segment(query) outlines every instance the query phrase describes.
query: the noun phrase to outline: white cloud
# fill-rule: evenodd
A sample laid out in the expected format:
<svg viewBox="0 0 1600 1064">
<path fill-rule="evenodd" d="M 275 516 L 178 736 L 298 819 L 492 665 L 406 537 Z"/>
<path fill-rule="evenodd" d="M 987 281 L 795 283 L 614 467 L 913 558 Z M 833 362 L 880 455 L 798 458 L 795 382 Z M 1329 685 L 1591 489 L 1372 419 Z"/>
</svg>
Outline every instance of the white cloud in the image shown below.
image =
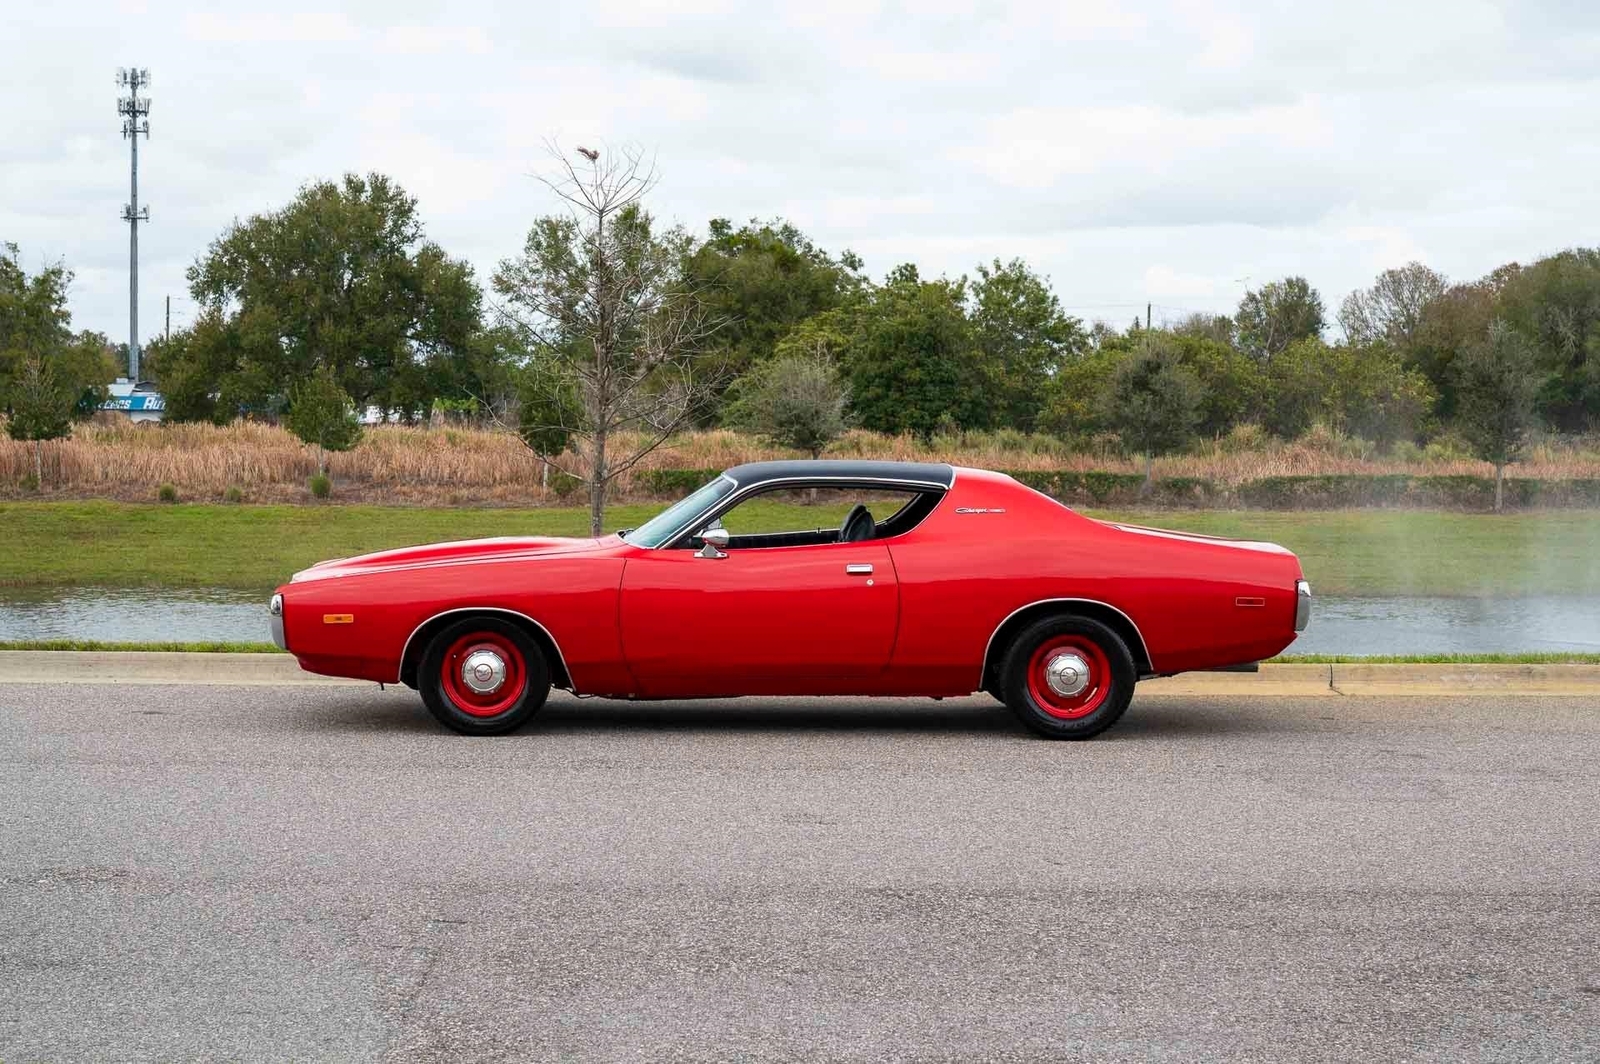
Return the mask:
<svg viewBox="0 0 1600 1064">
<path fill-rule="evenodd" d="M 600 0 L 593 4 L 511 6 L 486 0 L 294 0 L 267 8 L 234 0 L 199 9 L 160 1 L 102 0 L 74 5 L 29 5 L 8 20 L 6 156 L 0 162 L 0 238 L 17 242 L 30 263 L 63 259 L 78 272 L 72 301 L 77 324 L 120 336 L 125 328 L 127 144 L 119 138 L 111 71 L 134 62 L 154 70 L 153 139 L 141 148 L 141 192 L 154 217 L 141 231 L 143 320 L 156 321 L 164 294 L 185 295 L 183 270 L 232 219 L 280 206 L 307 180 L 381 168 L 417 196 L 430 235 L 486 273 L 518 247 L 534 215 L 553 206 L 531 174 L 548 168 L 543 143 L 637 144 L 657 156 L 663 179 L 650 204 L 659 216 L 698 227 L 711 217 L 787 216 L 825 248 L 858 250 L 874 274 L 913 260 L 929 275 L 970 273 L 974 262 L 1021 255 L 1049 276 L 1073 312 L 1123 322 L 1139 307 L 1229 310 L 1249 284 L 1303 272 L 1333 305 L 1380 270 L 1417 257 L 1460 279 L 1592 238 L 1580 224 L 1600 212 L 1600 145 L 1581 135 L 1600 106 L 1600 7 L 1564 1 L 1352 0 L 1340 5 L 1263 5 L 1234 0 L 1092 0 L 985 5 L 844 0 L 772 5 L 736 0 Z"/>
<path fill-rule="evenodd" d="M 1156 264 L 1145 269 L 1143 277 L 1145 289 L 1153 299 L 1159 300 L 1164 298 L 1185 299 L 1197 298 L 1208 299 L 1217 294 L 1220 279 L 1212 276 L 1178 271 L 1165 264 Z"/>
<path fill-rule="evenodd" d="M 248 44 L 261 45 L 353 42 L 361 37 L 360 32 L 347 16 L 333 12 L 300 12 L 292 13 L 226 15 L 213 13 L 190 14 L 183 21 L 183 33 L 193 41 L 218 44 Z"/>
</svg>

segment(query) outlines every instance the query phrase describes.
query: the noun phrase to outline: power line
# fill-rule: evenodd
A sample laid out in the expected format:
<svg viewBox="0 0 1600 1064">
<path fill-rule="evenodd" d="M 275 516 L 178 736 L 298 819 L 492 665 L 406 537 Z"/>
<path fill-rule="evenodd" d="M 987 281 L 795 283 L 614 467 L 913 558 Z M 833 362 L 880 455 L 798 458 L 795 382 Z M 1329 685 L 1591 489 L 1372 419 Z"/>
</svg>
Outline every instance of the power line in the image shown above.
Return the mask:
<svg viewBox="0 0 1600 1064">
<path fill-rule="evenodd" d="M 130 292 L 129 359 L 128 378 L 136 385 L 139 381 L 138 292 L 138 222 L 149 220 L 149 207 L 140 208 L 138 200 L 138 138 L 141 133 L 148 139 L 150 130 L 148 119 L 150 99 L 139 95 L 139 90 L 150 83 L 149 70 L 144 68 L 118 68 L 117 85 L 129 90 L 129 95 L 118 98 L 118 113 L 123 116 L 122 133 L 131 145 L 130 170 L 130 202 L 124 205 L 122 218 L 130 224 Z"/>
</svg>

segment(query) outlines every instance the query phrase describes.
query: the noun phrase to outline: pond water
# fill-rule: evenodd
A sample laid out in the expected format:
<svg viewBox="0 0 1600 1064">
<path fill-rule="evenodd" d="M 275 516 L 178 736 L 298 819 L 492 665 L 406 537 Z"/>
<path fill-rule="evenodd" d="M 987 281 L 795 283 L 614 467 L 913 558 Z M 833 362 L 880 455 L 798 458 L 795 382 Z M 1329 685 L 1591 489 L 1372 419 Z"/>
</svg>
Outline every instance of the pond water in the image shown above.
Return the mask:
<svg viewBox="0 0 1600 1064">
<path fill-rule="evenodd" d="M 75 588 L 22 592 L 0 590 L 0 641 L 70 639 L 116 642 L 261 642 L 270 640 L 264 595 L 218 590 L 186 591 Z"/>
<path fill-rule="evenodd" d="M 1317 597 L 1310 627 L 1289 649 L 1291 653 L 1351 655 L 1553 651 L 1600 652 L 1600 599 L 1589 597 L 1474 598 L 1439 597 Z M 226 591 L 174 591 L 58 589 L 45 592 L 0 591 L 0 640 L 73 639 L 105 641 L 268 641 L 265 595 Z"/>
</svg>

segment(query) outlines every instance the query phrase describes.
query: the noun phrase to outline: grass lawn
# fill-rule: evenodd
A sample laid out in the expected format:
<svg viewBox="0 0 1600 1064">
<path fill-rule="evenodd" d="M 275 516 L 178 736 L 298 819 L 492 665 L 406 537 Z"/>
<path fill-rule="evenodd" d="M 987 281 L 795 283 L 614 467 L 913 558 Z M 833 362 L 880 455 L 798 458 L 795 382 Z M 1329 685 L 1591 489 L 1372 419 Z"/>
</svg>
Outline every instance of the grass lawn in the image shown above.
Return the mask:
<svg viewBox="0 0 1600 1064">
<path fill-rule="evenodd" d="M 0 504 L 0 588 L 63 586 L 224 588 L 265 592 L 294 571 L 322 559 L 438 540 L 510 535 L 584 535 L 589 521 L 584 509 L 462 510 L 358 506 L 260 506 L 123 504 L 107 502 L 27 502 Z M 1093 515 L 1211 534 L 1273 540 L 1297 552 L 1315 591 L 1326 594 L 1600 594 L 1600 516 L 1591 512 L 1557 511 L 1500 516 L 1414 511 L 1256 512 L 1169 511 L 1158 513 L 1097 513 Z M 773 502 L 749 506 L 740 530 L 835 526 L 843 514 L 835 507 Z M 635 527 L 661 508 L 656 504 L 615 506 L 608 511 L 608 528 Z"/>
</svg>

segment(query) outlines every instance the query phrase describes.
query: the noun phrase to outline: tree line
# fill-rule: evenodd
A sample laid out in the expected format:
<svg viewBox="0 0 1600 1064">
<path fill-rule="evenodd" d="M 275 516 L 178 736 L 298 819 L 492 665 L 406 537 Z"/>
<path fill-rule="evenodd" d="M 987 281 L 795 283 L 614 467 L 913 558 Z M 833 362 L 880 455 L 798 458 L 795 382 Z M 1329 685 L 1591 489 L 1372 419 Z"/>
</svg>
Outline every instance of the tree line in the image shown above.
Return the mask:
<svg viewBox="0 0 1600 1064">
<path fill-rule="evenodd" d="M 873 280 L 851 252 L 829 253 L 786 222 L 712 220 L 704 237 L 657 222 L 645 206 L 656 176 L 636 153 L 580 151 L 557 160 L 547 186 L 557 210 L 533 222 L 520 253 L 501 262 L 484 289 L 471 267 L 426 238 L 414 198 L 380 173 L 309 184 L 285 207 L 232 224 L 197 259 L 187 276 L 199 312 L 191 325 L 147 346 L 148 374 L 166 396 L 168 420 L 279 419 L 326 455 L 360 439 L 355 410 L 373 406 L 411 423 L 443 410 L 504 425 L 547 462 L 570 448 L 581 453 L 598 530 L 607 486 L 671 433 L 690 426 L 739 426 L 816 455 L 849 426 L 928 436 L 972 429 L 1051 434 L 1073 445 L 1113 445 L 1147 459 L 1241 430 L 1294 438 L 1319 425 L 1387 446 L 1449 434 L 1502 473 L 1535 434 L 1590 432 L 1600 420 L 1600 249 L 1574 249 L 1456 283 L 1418 262 L 1384 272 L 1331 313 L 1304 277 L 1287 277 L 1246 293 L 1233 315 L 1196 315 L 1169 327 L 1089 325 L 1066 312 L 1047 280 L 1021 258 L 978 264 L 970 276 L 928 278 L 906 263 Z M 117 363 L 104 337 L 70 332 L 63 267 L 25 275 L 14 248 L 0 258 L 0 404 L 13 437 L 48 440 L 97 407 Z"/>
</svg>

